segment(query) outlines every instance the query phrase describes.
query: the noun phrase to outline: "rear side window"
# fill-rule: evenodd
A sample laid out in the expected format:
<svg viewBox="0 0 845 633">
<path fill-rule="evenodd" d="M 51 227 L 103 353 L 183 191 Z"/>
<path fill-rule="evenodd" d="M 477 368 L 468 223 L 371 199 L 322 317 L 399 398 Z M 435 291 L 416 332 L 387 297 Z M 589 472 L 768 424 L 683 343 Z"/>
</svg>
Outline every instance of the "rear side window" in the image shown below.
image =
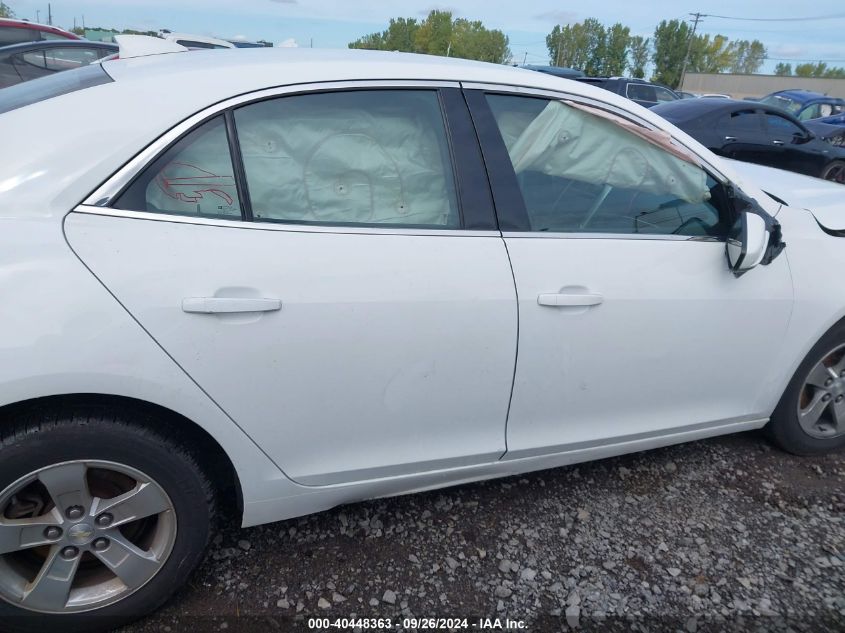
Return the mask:
<svg viewBox="0 0 845 633">
<path fill-rule="evenodd" d="M 436 90 L 366 90 L 290 96 L 254 103 L 235 110 L 235 118 L 254 220 L 259 221 L 345 225 L 392 225 L 458 229 L 460 225 L 454 178 L 444 122 Z"/>
<path fill-rule="evenodd" d="M 53 48 L 23 53 L 17 57 L 21 62 L 36 66 L 40 68 L 55 72 L 75 69 L 99 60 L 98 50 L 77 47 L 67 48 Z"/>
<path fill-rule="evenodd" d="M 241 210 L 224 119 L 220 115 L 195 129 L 171 147 L 142 172 L 116 201 L 114 206 L 120 209 L 226 219 L 241 219 Z"/>
<path fill-rule="evenodd" d="M 739 133 L 748 134 L 758 134 L 762 132 L 761 119 L 757 112 L 753 110 L 747 110 L 730 113 L 729 120 L 730 131 L 735 134 Z"/>
<path fill-rule="evenodd" d="M 40 32 L 36 30 L 27 28 L 7 27 L 4 26 L 0 28 L 0 46 L 5 46 L 15 44 L 41 40 Z"/>
<path fill-rule="evenodd" d="M 645 84 L 630 83 L 626 89 L 626 95 L 629 99 L 650 102 L 657 102 L 657 96 L 655 91 L 655 87 Z"/>
<path fill-rule="evenodd" d="M 0 90 L 0 114 L 65 94 L 114 81 L 105 71 L 100 64 L 90 64 L 67 72 L 63 72 L 14 85 Z"/>
</svg>

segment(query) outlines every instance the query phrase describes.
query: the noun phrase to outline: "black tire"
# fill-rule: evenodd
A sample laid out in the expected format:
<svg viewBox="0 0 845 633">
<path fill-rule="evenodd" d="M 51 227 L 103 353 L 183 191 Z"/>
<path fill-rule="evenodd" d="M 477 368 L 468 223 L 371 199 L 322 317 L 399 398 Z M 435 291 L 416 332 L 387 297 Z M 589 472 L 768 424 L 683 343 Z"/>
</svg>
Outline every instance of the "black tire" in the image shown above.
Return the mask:
<svg viewBox="0 0 845 633">
<path fill-rule="evenodd" d="M 845 184 L 845 161 L 835 160 L 825 166 L 820 176 L 823 179 L 842 184 Z"/>
<path fill-rule="evenodd" d="M 845 447 L 845 434 L 836 437 L 824 438 L 813 437 L 802 428 L 798 418 L 798 407 L 805 381 L 811 369 L 829 352 L 838 346 L 845 344 L 845 319 L 831 328 L 810 351 L 793 376 L 774 412 L 766 429 L 767 434 L 773 442 L 785 451 L 798 455 L 814 455 L 826 453 Z"/>
<path fill-rule="evenodd" d="M 0 491 L 40 468 L 75 460 L 96 460 L 117 463 L 141 472 L 160 486 L 169 498 L 176 517 L 176 532 L 169 555 L 154 576 L 145 584 L 119 601 L 86 612 L 39 614 L 14 605 L 0 595 L 0 630 L 24 633 L 50 631 L 69 633 L 111 630 L 158 609 L 181 587 L 201 560 L 210 535 L 214 512 L 214 497 L 211 485 L 193 456 L 183 446 L 144 427 L 144 415 L 130 412 L 90 408 L 84 411 L 29 412 L 24 419 L 9 420 L 0 429 Z"/>
</svg>

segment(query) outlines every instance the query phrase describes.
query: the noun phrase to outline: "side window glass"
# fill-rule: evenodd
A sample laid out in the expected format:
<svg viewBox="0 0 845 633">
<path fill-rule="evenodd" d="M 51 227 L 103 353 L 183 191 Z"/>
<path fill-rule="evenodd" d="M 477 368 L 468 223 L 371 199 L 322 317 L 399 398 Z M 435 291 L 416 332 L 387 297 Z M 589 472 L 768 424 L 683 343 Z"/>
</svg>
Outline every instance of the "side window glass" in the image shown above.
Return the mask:
<svg viewBox="0 0 845 633">
<path fill-rule="evenodd" d="M 24 62 L 52 71 L 58 71 L 71 70 L 90 63 L 97 60 L 98 56 L 95 49 L 75 48 L 53 48 L 40 51 L 35 51 L 22 54 Z"/>
<path fill-rule="evenodd" d="M 627 97 L 633 100 L 637 100 L 651 102 L 657 102 L 657 97 L 655 91 L 655 87 L 647 84 L 629 83 L 626 89 L 626 93 Z"/>
<path fill-rule="evenodd" d="M 428 90 L 364 90 L 289 96 L 247 105 L 234 111 L 254 220 L 298 223 L 388 225 L 452 228 L 460 226 L 454 179 L 445 129 L 437 92 Z"/>
<path fill-rule="evenodd" d="M 803 109 L 798 116 L 799 120 L 810 120 L 821 116 L 820 111 L 820 104 L 816 103 L 817 104 L 812 104 Z"/>
<path fill-rule="evenodd" d="M 6 27 L 0 27 L 0 47 L 13 44 L 35 41 L 40 39 L 39 32 L 28 28 Z"/>
<path fill-rule="evenodd" d="M 711 197 L 719 194 L 719 185 L 686 153 L 670 144 L 669 139 L 614 116 L 599 113 L 594 109 L 556 101 L 520 96 L 488 95 L 488 100 L 508 150 L 526 206 L 532 231 L 634 234 L 671 234 L 693 236 L 725 236 L 725 226 Z"/>
<path fill-rule="evenodd" d="M 655 87 L 658 102 L 666 102 L 678 100 L 678 98 L 676 94 L 664 88 L 659 87 Z"/>
<path fill-rule="evenodd" d="M 765 115 L 766 119 L 767 125 L 771 133 L 782 136 L 790 136 L 799 135 L 803 136 L 803 131 L 791 121 L 779 115 L 768 113 Z"/>
<path fill-rule="evenodd" d="M 731 113 L 729 123 L 731 132 L 735 135 L 741 134 L 746 135 L 756 135 L 762 132 L 759 115 L 754 110 L 745 110 Z"/>
<path fill-rule="evenodd" d="M 117 199 L 114 206 L 120 209 L 227 219 L 240 219 L 241 211 L 223 116 L 218 116 L 195 129 L 175 144 L 145 169 Z"/>
</svg>

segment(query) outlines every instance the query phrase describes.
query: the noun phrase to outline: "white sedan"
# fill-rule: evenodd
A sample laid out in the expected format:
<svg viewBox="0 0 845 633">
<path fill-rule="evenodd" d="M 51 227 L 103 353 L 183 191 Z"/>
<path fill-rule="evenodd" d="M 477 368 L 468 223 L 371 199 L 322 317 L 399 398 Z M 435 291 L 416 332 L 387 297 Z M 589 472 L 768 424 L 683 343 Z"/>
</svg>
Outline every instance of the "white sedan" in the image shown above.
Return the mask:
<svg viewBox="0 0 845 633">
<path fill-rule="evenodd" d="M 813 454 L 845 446 L 845 207 L 836 185 L 805 179 L 793 188 L 780 172 L 759 168 L 749 177 L 649 111 L 604 90 L 531 71 L 424 56 L 351 51 L 247 50 L 129 56 L 0 91 L 0 619 L 20 630 L 81 630 L 119 624 L 155 609 L 183 583 L 201 558 L 216 513 L 238 514 L 244 527 L 299 516 L 348 502 L 503 476 L 763 427 L 775 443 L 794 453 Z"/>
</svg>

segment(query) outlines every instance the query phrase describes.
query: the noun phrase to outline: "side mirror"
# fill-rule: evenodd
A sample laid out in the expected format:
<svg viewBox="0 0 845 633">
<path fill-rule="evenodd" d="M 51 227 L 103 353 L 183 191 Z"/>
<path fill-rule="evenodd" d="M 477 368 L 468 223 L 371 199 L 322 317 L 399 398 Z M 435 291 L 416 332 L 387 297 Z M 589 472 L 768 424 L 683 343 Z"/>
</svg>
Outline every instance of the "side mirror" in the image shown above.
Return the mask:
<svg viewBox="0 0 845 633">
<path fill-rule="evenodd" d="M 741 211 L 726 241 L 726 253 L 730 269 L 734 275 L 738 277 L 761 263 L 766 253 L 769 243 L 769 233 L 767 229 L 765 220 L 758 214 L 746 211 Z"/>
</svg>

